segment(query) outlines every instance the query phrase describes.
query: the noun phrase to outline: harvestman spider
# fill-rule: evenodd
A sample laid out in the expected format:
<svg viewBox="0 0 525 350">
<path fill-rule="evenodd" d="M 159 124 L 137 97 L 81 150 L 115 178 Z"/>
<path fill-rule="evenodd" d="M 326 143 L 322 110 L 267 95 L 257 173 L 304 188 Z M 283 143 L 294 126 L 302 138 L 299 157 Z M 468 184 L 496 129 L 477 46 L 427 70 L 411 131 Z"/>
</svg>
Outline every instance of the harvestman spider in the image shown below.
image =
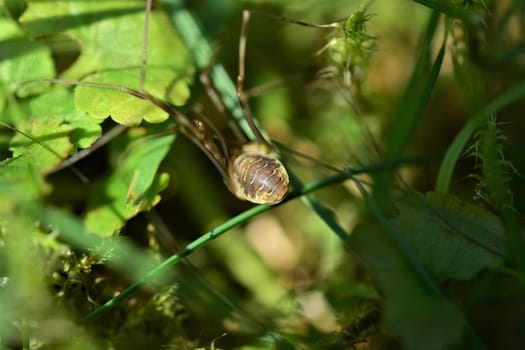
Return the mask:
<svg viewBox="0 0 525 350">
<path fill-rule="evenodd" d="M 141 72 L 140 77 L 140 87 L 138 91 L 130 88 L 110 84 L 56 79 L 50 79 L 40 80 L 54 83 L 78 85 L 114 89 L 150 102 L 170 115 L 174 117 L 177 123 L 177 129 L 187 137 L 201 149 L 219 170 L 225 183 L 231 192 L 240 199 L 254 203 L 272 205 L 281 202 L 289 192 L 290 187 L 288 174 L 284 166 L 256 126 L 248 106 L 247 97 L 243 89 L 245 70 L 246 33 L 250 15 L 248 11 L 244 11 L 239 47 L 239 71 L 237 79 L 237 96 L 250 128 L 256 137 L 256 142 L 245 143 L 238 154 L 233 155 L 229 152 L 223 137 L 215 127 L 203 119 L 197 118 L 182 112 L 175 107 L 148 93 L 143 88 L 146 74 L 147 54 L 147 29 L 151 7 L 151 0 L 148 0 L 146 9 L 144 41 Z M 215 94 L 212 86 L 209 83 L 206 87 L 214 103 L 219 104 L 218 99 L 214 98 Z"/>
</svg>

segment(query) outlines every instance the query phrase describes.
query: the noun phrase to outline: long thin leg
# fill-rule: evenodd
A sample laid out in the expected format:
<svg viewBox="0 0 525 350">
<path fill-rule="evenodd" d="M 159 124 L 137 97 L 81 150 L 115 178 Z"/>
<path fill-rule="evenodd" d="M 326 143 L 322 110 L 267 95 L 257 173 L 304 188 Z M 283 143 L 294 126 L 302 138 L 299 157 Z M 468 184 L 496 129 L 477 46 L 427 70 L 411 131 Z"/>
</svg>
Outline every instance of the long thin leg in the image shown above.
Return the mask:
<svg viewBox="0 0 525 350">
<path fill-rule="evenodd" d="M 217 139 L 219 143 L 221 149 L 226 162 L 227 159 L 229 159 L 229 152 L 224 138 L 217 128 L 210 121 L 204 114 L 200 113 L 199 114 L 200 122 L 202 122 L 202 125 L 206 127 L 202 128 L 202 132 L 206 135 L 209 140 Z M 210 137 L 209 132 L 207 132 L 205 128 L 207 128 L 212 131 L 214 136 Z"/>
<path fill-rule="evenodd" d="M 221 113 L 225 113 L 226 109 L 212 83 L 209 76 L 209 73 L 212 66 L 212 62 L 210 62 L 201 72 L 199 76 L 201 83 L 206 90 L 206 92 L 212 102 L 215 106 Z"/>
<path fill-rule="evenodd" d="M 209 74 L 211 69 L 213 65 L 213 56 L 208 64 L 208 65 L 203 68 L 200 74 L 200 79 L 201 83 L 205 89 L 210 99 L 217 109 L 223 114 L 225 113 L 226 109 L 225 105 L 220 98 L 218 93 L 212 83 Z M 242 132 L 238 125 L 234 122 L 230 121 L 228 125 L 233 132 L 238 141 L 240 141 L 242 145 L 248 141 L 246 137 Z M 224 138 L 218 132 L 217 135 L 221 140 L 219 141 L 223 144 L 225 143 Z M 225 154 L 229 154 L 226 151 Z"/>
<path fill-rule="evenodd" d="M 206 120 L 203 122 L 192 118 L 172 108 L 166 104 L 154 98 L 145 92 L 145 85 L 147 66 L 148 44 L 149 22 L 151 14 L 152 0 L 146 0 L 146 7 L 144 21 L 143 40 L 142 61 L 139 90 L 138 93 L 130 89 L 125 89 L 124 92 L 131 94 L 139 98 L 146 99 L 161 108 L 167 111 L 174 116 L 177 122 L 181 124 L 180 130 L 206 154 L 218 169 L 223 177 L 227 177 L 226 166 L 227 148 L 221 134 Z M 219 139 L 221 148 L 225 155 L 221 155 L 217 148 L 210 139 L 208 132 L 209 127 Z M 217 101 L 212 98 L 213 102 L 217 104 Z M 224 105 L 221 109 L 224 110 Z"/>
<path fill-rule="evenodd" d="M 245 66 L 246 43 L 247 41 L 247 29 L 250 18 L 250 11 L 244 9 L 243 14 L 243 18 L 239 43 L 239 70 L 237 80 L 237 95 L 242 108 L 249 126 L 257 139 L 257 141 L 263 144 L 270 144 L 263 136 L 257 127 L 252 116 L 248 106 L 246 94 L 244 92 Z"/>
<path fill-rule="evenodd" d="M 38 82 L 45 82 L 70 85 L 87 86 L 116 90 L 133 96 L 140 99 L 148 101 L 166 112 L 174 118 L 178 124 L 178 129 L 204 152 L 217 168 L 223 177 L 227 178 L 226 155 L 222 154 L 211 139 L 210 135 L 219 133 L 215 130 L 209 131 L 210 129 L 206 123 L 200 120 L 193 118 L 161 100 L 151 95 L 146 92 L 142 93 L 124 86 L 104 83 L 86 82 L 75 80 L 49 79 L 42 79 Z M 91 147 L 87 153 L 82 155 L 84 157 L 92 152 Z M 221 148 L 226 146 L 221 144 Z M 107 143 L 109 140 L 105 140 Z"/>
</svg>

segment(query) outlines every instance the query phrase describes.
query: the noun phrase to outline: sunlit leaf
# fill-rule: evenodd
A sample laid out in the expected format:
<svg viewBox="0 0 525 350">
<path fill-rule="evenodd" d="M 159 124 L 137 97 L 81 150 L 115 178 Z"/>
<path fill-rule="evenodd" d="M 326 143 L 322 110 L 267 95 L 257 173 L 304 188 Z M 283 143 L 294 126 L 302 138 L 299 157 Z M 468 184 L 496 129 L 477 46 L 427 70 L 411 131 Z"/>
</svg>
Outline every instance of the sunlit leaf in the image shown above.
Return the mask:
<svg viewBox="0 0 525 350">
<path fill-rule="evenodd" d="M 33 79 L 52 78 L 55 73 L 50 51 L 48 47 L 38 42 L 28 40 L 22 31 L 16 23 L 8 19 L 0 18 L 0 94 L 0 111 L 2 111 L 8 97 L 16 91 L 18 96 L 22 97 L 42 91 L 43 85 L 32 85 L 17 89 L 19 83 Z"/>
<path fill-rule="evenodd" d="M 88 148 L 101 134 L 100 120 L 78 111 L 73 104 L 72 93 L 64 89 L 59 89 L 40 96 L 31 101 L 30 105 L 32 114 L 32 118 L 39 118 L 39 119 L 52 117 L 58 119 L 61 125 L 65 124 L 70 126 L 72 130 L 70 135 L 71 141 L 77 148 Z"/>
<path fill-rule="evenodd" d="M 58 119 L 54 118 L 50 118 L 46 120 L 33 120 L 30 125 L 30 129 L 24 131 L 34 139 L 30 139 L 23 135 L 18 134 L 12 139 L 11 148 L 13 152 L 13 157 L 2 162 L 0 165 L 2 180 L 2 185 L 19 186 L 22 191 L 35 194 L 45 190 L 43 179 L 44 175 L 62 161 L 69 153 L 72 147 L 68 137 L 71 129 L 66 125 L 61 125 Z"/>
<path fill-rule="evenodd" d="M 151 208 L 160 201 L 159 192 L 166 187 L 168 180 L 168 174 L 157 174 L 160 163 L 167 153 L 176 136 L 170 135 L 146 139 L 137 139 L 137 134 L 120 159 L 115 171 L 96 185 L 93 191 L 89 210 L 85 220 L 87 231 L 109 236 L 119 230 L 126 221 L 140 212 Z"/>
<path fill-rule="evenodd" d="M 87 81 L 122 86 L 136 90 L 140 90 L 143 45 L 144 1 L 63 1 L 49 2 L 31 1 L 21 21 L 29 31 L 35 35 L 62 30 L 72 36 L 80 47 L 80 56 L 60 78 L 77 80 L 88 76 Z M 191 79 L 193 67 L 187 51 L 166 16 L 161 12 L 153 11 L 150 20 L 148 42 L 148 66 L 145 72 L 146 76 L 145 91 L 159 98 L 175 105 L 183 104 L 189 96 L 188 84 Z M 81 87 L 76 90 L 76 102 L 80 110 L 102 119 L 111 116 L 116 122 L 127 125 L 138 125 L 143 118 L 154 123 L 164 121 L 168 114 L 148 103 L 121 91 L 90 87 Z"/>
<path fill-rule="evenodd" d="M 28 33 L 34 37 L 61 32 L 66 33 L 76 41 L 80 47 L 80 56 L 70 68 L 64 78 L 76 79 L 99 69 L 140 66 L 141 33 L 143 26 L 143 1 L 131 0 L 109 1 L 42 1 L 34 0 L 28 2 L 26 10 L 20 18 L 20 22 Z M 135 20 L 135 29 L 130 26 L 130 20 Z M 137 38 L 136 33 L 140 33 Z M 139 52 L 138 57 L 135 52 Z"/>
<path fill-rule="evenodd" d="M 109 116 L 118 123 L 131 126 L 139 124 L 143 119 L 152 123 L 159 123 L 165 121 L 169 116 L 167 112 L 157 107 L 151 102 L 115 89 L 94 88 L 90 86 L 78 86 L 75 91 L 75 102 L 79 110 L 86 112 L 97 118 L 104 119 Z M 150 94 L 162 100 L 166 100 L 178 105 L 183 104 L 189 96 L 188 79 L 177 78 L 172 69 L 166 68 L 150 68 L 147 72 L 144 89 Z M 114 84 L 139 91 L 139 69 L 121 69 L 121 70 L 99 73 L 90 76 L 84 81 L 110 84 Z"/>
<path fill-rule="evenodd" d="M 56 118 L 51 118 L 44 120 L 31 120 L 30 129 L 26 131 L 28 135 L 31 135 L 34 140 L 28 139 L 25 135 L 17 134 L 12 141 L 11 148 L 14 157 L 24 155 L 34 158 L 31 162 L 32 167 L 44 173 L 50 170 L 59 163 L 66 157 L 71 147 L 68 136 L 71 129 L 66 125 L 60 125 L 60 121 Z"/>
</svg>

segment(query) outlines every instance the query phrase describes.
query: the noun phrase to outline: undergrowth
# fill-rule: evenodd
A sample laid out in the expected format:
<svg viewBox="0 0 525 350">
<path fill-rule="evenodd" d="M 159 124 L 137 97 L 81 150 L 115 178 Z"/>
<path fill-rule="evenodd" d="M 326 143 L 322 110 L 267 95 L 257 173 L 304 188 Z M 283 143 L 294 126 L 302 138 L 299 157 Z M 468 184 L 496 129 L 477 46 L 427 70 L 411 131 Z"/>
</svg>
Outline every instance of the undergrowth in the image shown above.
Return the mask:
<svg viewBox="0 0 525 350">
<path fill-rule="evenodd" d="M 149 22 L 146 53 L 143 57 L 145 0 L 71 1 L 7 0 L 0 6 L 0 187 L 0 349 L 231 349 L 396 349 L 523 349 L 525 248 L 523 236 L 523 144 L 525 7 L 521 1 L 471 1 L 339 2 L 270 0 L 236 2 L 155 0 Z M 288 170 L 292 190 L 279 205 L 255 205 L 240 201 L 227 190 L 222 174 L 204 154 L 217 145 L 224 157 L 240 152 L 243 143 L 256 142 L 258 133 L 269 139 Z M 238 49 L 243 8 L 252 10 L 247 32 L 245 89 L 256 124 L 252 126 L 237 97 Z M 210 135 L 187 132 L 210 129 Z M 184 125 L 186 114 L 195 125 Z"/>
</svg>

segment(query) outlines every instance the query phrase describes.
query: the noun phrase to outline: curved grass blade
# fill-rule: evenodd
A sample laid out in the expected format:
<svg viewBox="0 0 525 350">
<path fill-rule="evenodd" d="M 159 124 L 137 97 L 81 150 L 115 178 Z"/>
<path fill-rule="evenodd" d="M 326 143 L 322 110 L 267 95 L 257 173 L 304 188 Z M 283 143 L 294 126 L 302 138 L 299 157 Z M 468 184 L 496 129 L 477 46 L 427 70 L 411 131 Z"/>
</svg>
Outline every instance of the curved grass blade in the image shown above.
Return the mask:
<svg viewBox="0 0 525 350">
<path fill-rule="evenodd" d="M 472 137 L 476 130 L 493 115 L 499 110 L 525 96 L 525 82 L 523 82 L 495 99 L 473 115 L 467 123 L 456 136 L 447 151 L 444 157 L 439 170 L 435 188 L 437 192 L 447 193 L 449 188 L 453 170 L 467 143 Z M 525 244 L 515 213 L 509 208 L 505 208 L 502 212 L 506 235 L 509 237 L 508 242 L 508 248 L 511 253 L 513 261 L 516 265 L 520 272 L 522 282 L 525 281 L 525 259 L 523 253 L 525 250 Z"/>
<path fill-rule="evenodd" d="M 467 123 L 456 136 L 447 151 L 443 159 L 439 170 L 435 187 L 435 191 L 446 193 L 448 192 L 453 170 L 468 141 L 472 136 L 478 127 L 490 117 L 488 116 L 495 114 L 499 110 L 525 97 L 525 81 L 524 81 L 496 98 L 473 115 Z"/>
<path fill-rule="evenodd" d="M 411 139 L 418 122 L 422 118 L 424 109 L 430 98 L 431 93 L 439 75 L 445 52 L 447 37 L 446 31 L 440 50 L 432 65 L 429 69 L 432 41 L 436 34 L 439 21 L 439 13 L 433 12 L 428 22 L 426 31 L 422 39 L 420 46 L 421 50 L 410 79 L 398 106 L 393 118 L 397 125 L 386 138 L 385 153 L 385 157 L 392 160 L 401 157 L 404 149 Z M 390 194 L 393 183 L 393 174 L 389 173 L 381 173 L 374 176 L 374 189 L 373 193 L 375 198 L 380 201 L 380 205 L 385 208 L 391 206 Z"/>
<path fill-rule="evenodd" d="M 186 9 L 182 0 L 162 0 L 163 5 L 167 8 L 170 13 L 173 22 L 177 28 L 179 33 L 189 48 L 199 69 L 204 69 L 208 66 L 212 56 L 212 50 L 200 28 L 199 24 L 192 14 Z M 257 137 L 251 129 L 237 97 L 236 87 L 223 66 L 219 64 L 214 64 L 210 69 L 210 76 L 224 104 L 231 112 L 235 121 L 251 141 L 256 141 Z M 329 214 L 331 211 L 311 196 L 305 196 L 302 199 L 337 235 L 344 242 L 347 237 L 347 233 L 339 224 L 332 215 Z M 287 170 L 294 188 L 300 189 L 303 185 L 288 166 Z M 260 133 L 267 139 L 263 131 L 259 128 Z"/>
<path fill-rule="evenodd" d="M 97 309 L 83 317 L 80 321 L 85 322 L 90 321 L 110 310 L 130 296 L 149 281 L 153 279 L 170 267 L 175 265 L 191 254 L 227 232 L 231 229 L 269 210 L 276 206 L 262 205 L 258 205 L 240 214 L 217 226 L 213 229 L 187 245 L 177 253 L 173 255 L 138 279 L 120 294 L 113 298 Z M 361 174 L 374 172 L 410 164 L 413 163 L 409 160 L 392 163 L 387 163 L 383 162 L 359 169 L 346 169 L 335 175 L 304 185 L 298 190 L 290 194 L 289 200 L 307 195 L 319 189 L 336 184 L 338 184 L 355 176 Z"/>
</svg>

